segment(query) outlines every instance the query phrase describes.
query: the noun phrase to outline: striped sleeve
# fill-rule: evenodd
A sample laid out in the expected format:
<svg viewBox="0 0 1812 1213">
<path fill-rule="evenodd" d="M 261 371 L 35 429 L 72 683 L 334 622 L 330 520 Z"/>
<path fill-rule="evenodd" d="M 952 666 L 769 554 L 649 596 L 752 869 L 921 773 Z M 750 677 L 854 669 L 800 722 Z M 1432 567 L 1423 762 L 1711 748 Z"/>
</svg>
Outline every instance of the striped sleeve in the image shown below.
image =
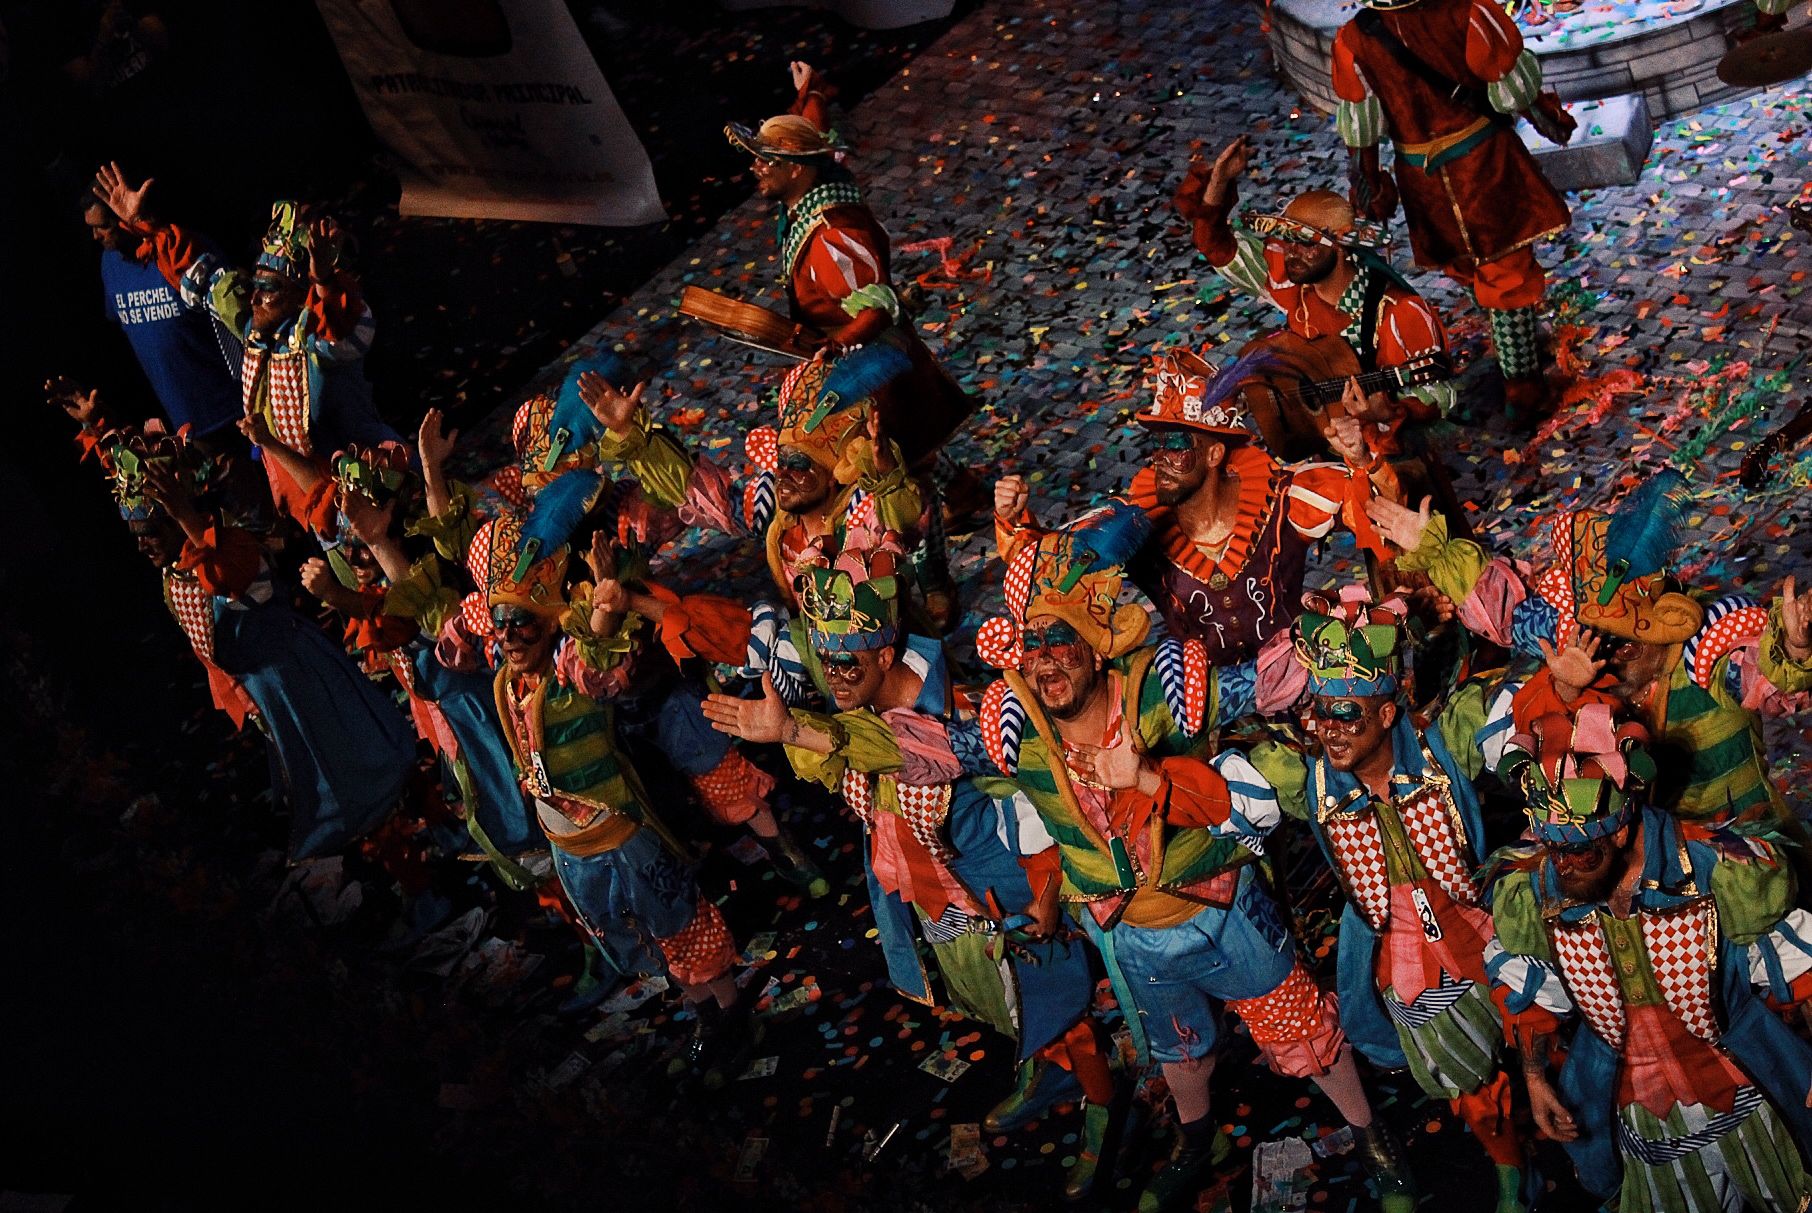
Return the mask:
<svg viewBox="0 0 1812 1213">
<path fill-rule="evenodd" d="M 1340 520 L 1348 482 L 1353 474 L 1343 465 L 1330 463 L 1311 463 L 1296 466 L 1292 471 L 1286 495 L 1287 517 L 1292 527 L 1304 538 L 1314 540 L 1323 538 L 1335 529 Z"/>
<path fill-rule="evenodd" d="M 1247 294 L 1260 298 L 1268 298 L 1269 267 L 1266 260 L 1264 242 L 1251 232 L 1238 231 L 1233 234 L 1234 251 L 1231 259 L 1216 267 L 1217 272 L 1231 285 Z"/>
<path fill-rule="evenodd" d="M 1282 821 L 1277 793 L 1265 777 L 1240 750 L 1228 749 L 1215 756 L 1210 763 L 1226 782 L 1232 805 L 1227 823 L 1213 831 L 1218 834 L 1237 836 L 1249 849 L 1262 854 L 1262 840 Z"/>
<path fill-rule="evenodd" d="M 1487 100 L 1500 113 L 1517 114 L 1532 106 L 1541 93 L 1542 77 L 1540 67 L 1532 51 L 1523 50 L 1508 73 L 1487 85 Z"/>
<path fill-rule="evenodd" d="M 1349 28 L 1343 28 L 1336 37 L 1332 56 L 1331 82 L 1337 98 L 1336 115 L 1336 128 L 1344 144 L 1351 149 L 1378 145 L 1385 132 L 1385 122 L 1381 106 L 1359 67 L 1349 44 Z"/>
<path fill-rule="evenodd" d="M 898 299 L 887 282 L 881 257 L 860 232 L 825 222 L 809 240 L 800 260 L 806 275 L 828 298 L 836 300 L 852 316 L 871 307 L 882 307 L 898 318 Z"/>
<path fill-rule="evenodd" d="M 758 679 L 764 672 L 769 675 L 777 691 L 790 708 L 802 706 L 815 699 L 809 676 L 788 626 L 788 616 L 784 608 L 769 602 L 757 602 L 751 611 L 751 624 L 745 663 L 738 673 L 748 679 Z"/>
</svg>

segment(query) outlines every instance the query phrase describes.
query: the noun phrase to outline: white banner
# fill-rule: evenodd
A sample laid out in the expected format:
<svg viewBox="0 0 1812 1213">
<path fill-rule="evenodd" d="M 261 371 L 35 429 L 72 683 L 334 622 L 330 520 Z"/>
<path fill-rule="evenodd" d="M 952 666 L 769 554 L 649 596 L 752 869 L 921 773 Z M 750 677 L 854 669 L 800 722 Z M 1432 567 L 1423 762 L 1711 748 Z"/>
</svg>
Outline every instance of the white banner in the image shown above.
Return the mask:
<svg viewBox="0 0 1812 1213">
<path fill-rule="evenodd" d="M 623 226 L 659 223 L 666 218 L 646 156 L 562 0 L 316 0 L 374 132 L 401 159 L 402 214 Z"/>
</svg>

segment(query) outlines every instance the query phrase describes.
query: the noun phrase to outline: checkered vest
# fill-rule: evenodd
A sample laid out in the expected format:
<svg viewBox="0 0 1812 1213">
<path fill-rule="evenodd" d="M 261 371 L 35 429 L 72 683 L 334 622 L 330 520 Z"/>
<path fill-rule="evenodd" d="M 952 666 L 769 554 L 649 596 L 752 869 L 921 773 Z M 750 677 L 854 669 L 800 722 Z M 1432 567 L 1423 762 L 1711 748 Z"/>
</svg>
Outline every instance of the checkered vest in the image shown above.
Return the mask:
<svg viewBox="0 0 1812 1213">
<path fill-rule="evenodd" d="M 877 809 L 875 791 L 877 778 L 886 779 L 893 784 L 899 817 L 905 822 L 914 837 L 939 864 L 946 866 L 958 856 L 944 839 L 941 832 L 951 805 L 950 785 L 914 786 L 901 784 L 890 776 L 875 776 L 847 768 L 842 777 L 841 790 L 847 804 L 866 827 L 872 824 Z"/>
<path fill-rule="evenodd" d="M 1408 798 L 1385 803 L 1360 796 L 1357 808 L 1349 810 L 1323 804 L 1318 818 L 1334 858 L 1335 870 L 1349 898 L 1374 932 L 1382 930 L 1388 920 L 1391 899 L 1385 823 L 1380 818 L 1387 814 L 1395 817 L 1396 833 L 1407 839 L 1413 854 L 1399 857 L 1401 869 L 1418 867 L 1459 905 L 1479 906 L 1483 895 L 1467 858 L 1470 849 L 1449 781 L 1426 750 L 1423 784 Z"/>
<path fill-rule="evenodd" d="M 173 570 L 166 572 L 164 579 L 165 596 L 168 608 L 190 642 L 195 654 L 205 661 L 212 662 L 215 649 L 215 622 L 213 608 L 213 594 L 194 576 Z"/>
<path fill-rule="evenodd" d="M 1624 1048 L 1627 1032 L 1627 1007 L 1632 1000 L 1652 1001 L 1655 993 L 1695 1036 L 1714 1044 L 1722 1033 L 1715 1011 L 1713 979 L 1718 945 L 1718 924 L 1714 898 L 1705 896 L 1666 910 L 1644 910 L 1638 912 L 1642 955 L 1618 958 L 1601 920 L 1603 910 L 1575 922 L 1550 921 L 1549 932 L 1555 962 L 1571 997 L 1594 1032 L 1615 1051 Z"/>
<path fill-rule="evenodd" d="M 284 350 L 256 349 L 245 347 L 241 376 L 243 406 L 248 415 L 257 410 L 260 384 L 267 384 L 263 410 L 273 435 L 286 446 L 305 456 L 314 454 L 310 430 L 313 412 L 312 389 L 309 372 L 309 354 L 303 349 Z"/>
</svg>

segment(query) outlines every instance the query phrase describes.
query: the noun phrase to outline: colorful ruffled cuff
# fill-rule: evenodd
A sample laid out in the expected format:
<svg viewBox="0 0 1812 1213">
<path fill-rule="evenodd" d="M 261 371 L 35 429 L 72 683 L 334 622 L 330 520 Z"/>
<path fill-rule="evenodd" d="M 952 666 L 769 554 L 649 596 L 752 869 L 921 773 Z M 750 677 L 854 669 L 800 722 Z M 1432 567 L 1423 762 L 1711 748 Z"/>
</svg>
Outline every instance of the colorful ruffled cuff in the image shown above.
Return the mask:
<svg viewBox="0 0 1812 1213">
<path fill-rule="evenodd" d="M 1440 514 L 1431 516 L 1416 549 L 1399 557 L 1396 563 L 1401 570 L 1426 572 L 1432 582 L 1458 606 L 1467 600 L 1489 561 L 1483 549 L 1473 541 L 1449 538 L 1446 519 Z"/>
<path fill-rule="evenodd" d="M 1783 693 L 1790 694 L 1812 690 L 1812 658 L 1803 661 L 1795 659 L 1787 652 L 1781 602 L 1777 600 L 1769 609 L 1769 618 L 1756 651 L 1757 670 L 1770 684 Z"/>
<path fill-rule="evenodd" d="M 462 562 L 479 526 L 473 507 L 474 493 L 468 485 L 455 481 L 449 486 L 449 505 L 441 515 L 425 515 L 412 520 L 405 529 L 406 535 L 423 537 L 432 541 L 437 552 L 444 560 Z"/>
<path fill-rule="evenodd" d="M 456 590 L 443 584 L 439 560 L 430 554 L 414 563 L 404 578 L 390 585 L 384 602 L 383 613 L 390 616 L 416 620 L 423 632 L 431 636 L 439 634 L 445 621 L 459 611 L 462 599 Z"/>
</svg>

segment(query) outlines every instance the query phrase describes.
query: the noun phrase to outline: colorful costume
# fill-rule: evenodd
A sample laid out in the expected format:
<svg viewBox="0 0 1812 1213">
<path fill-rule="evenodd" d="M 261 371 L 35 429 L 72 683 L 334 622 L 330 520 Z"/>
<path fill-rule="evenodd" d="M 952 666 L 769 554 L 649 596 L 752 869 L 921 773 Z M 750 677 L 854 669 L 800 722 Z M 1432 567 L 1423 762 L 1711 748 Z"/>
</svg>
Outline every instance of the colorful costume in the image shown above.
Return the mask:
<svg viewBox="0 0 1812 1213">
<path fill-rule="evenodd" d="M 563 535 L 552 553 L 530 563 L 524 556 L 524 519 L 508 514 L 482 529 L 472 548 L 485 562 L 486 605 L 525 609 L 564 628 L 544 668 L 518 673 L 500 666 L 494 680 L 495 707 L 513 755 L 521 784 L 536 806 L 553 851 L 555 870 L 585 926 L 620 970 L 631 973 L 645 967 L 646 944 L 651 938 L 674 978 L 684 986 L 703 986 L 726 974 L 735 958 L 735 945 L 716 905 L 700 894 L 674 840 L 654 812 L 616 740 L 614 698 L 627 685 L 637 618 L 630 614 L 617 636 L 594 636 L 589 631 L 588 591 L 569 609 L 561 590 L 567 559 Z M 484 657 L 467 629 L 450 619 L 437 648 L 440 660 L 454 670 L 476 670 Z"/>
<path fill-rule="evenodd" d="M 1383 741 L 1393 758 L 1389 798 L 1380 797 L 1350 772 L 1336 769 L 1323 753 L 1308 760 L 1305 800 L 1308 822 L 1347 898 L 1339 929 L 1337 972 L 1343 1025 L 1356 1046 L 1380 1069 L 1408 1067 L 1425 1093 L 1451 1102 L 1500 1169 L 1499 1210 L 1526 1210 L 1523 1147 L 1511 1120 L 1511 1082 L 1497 1060 L 1505 1035 L 1503 1015 L 1491 996 L 1488 977 L 1500 955 L 1476 869 L 1485 854 L 1484 829 L 1472 778 L 1496 764 L 1510 735 L 1513 686 L 1475 680 L 1454 690 L 1429 728 L 1417 729 L 1399 692 L 1406 640 L 1400 601 L 1373 607 L 1365 590 L 1353 587 L 1336 604 L 1313 594 L 1293 628 L 1296 657 L 1308 674 L 1308 692 L 1319 697 L 1389 696 L 1399 711 Z M 1281 792 L 1300 778 L 1275 780 Z"/>
<path fill-rule="evenodd" d="M 173 567 L 163 570 L 166 603 L 209 673 L 216 700 L 241 719 L 248 700 L 270 742 L 274 768 L 291 813 L 289 853 L 293 861 L 331 853 L 377 828 L 394 808 L 416 759 L 413 738 L 396 709 L 319 628 L 290 609 L 275 583 L 261 545 L 245 531 L 215 523 L 199 539 L 189 538 Z M 135 448 L 122 441 L 108 457 L 123 518 L 144 518 L 161 511 L 143 492 L 143 464 L 153 459 L 180 459 L 167 442 Z"/>
<path fill-rule="evenodd" d="M 1666 646 L 1666 659 L 1655 690 L 1642 709 L 1659 771 L 1654 803 L 1687 820 L 1713 824 L 1768 813 L 1790 832 L 1802 829 L 1769 777 L 1760 716 L 1797 710 L 1812 687 L 1812 663 L 1796 662 L 1786 653 L 1778 604 L 1772 611 L 1739 594 L 1705 602 L 1674 589 L 1664 567 L 1673 559 L 1682 521 L 1682 480 L 1671 471 L 1649 479 L 1613 510 L 1573 510 L 1554 516 L 1549 525 L 1551 565 L 1533 577 L 1466 540 L 1450 540 L 1441 519 L 1434 518 L 1417 551 L 1399 559 L 1399 568 L 1423 570 L 1458 605 L 1461 623 L 1496 643 L 1539 657 L 1539 640 L 1557 641 L 1562 628 L 1577 623 L 1619 638 Z M 1571 708 L 1554 696 L 1552 677 L 1545 669 L 1532 678 L 1527 694 L 1547 694 L 1552 712 Z"/>
<path fill-rule="evenodd" d="M 767 120 L 756 130 L 736 123 L 724 128 L 729 141 L 756 156 L 809 164 L 818 170 L 817 184 L 777 216 L 780 270 L 793 321 L 848 348 L 879 344 L 904 355 L 900 368 L 874 394 L 888 434 L 899 443 L 910 467 L 923 468 L 973 410 L 974 403 L 951 379 L 918 336 L 892 285 L 889 237 L 865 203 L 853 178 L 835 159 L 845 146 L 826 128 L 823 103 L 813 81 L 807 81 L 788 116 Z"/>
<path fill-rule="evenodd" d="M 1643 757 L 1588 714 L 1527 717 L 1519 704 L 1520 733 L 1505 766 L 1523 792 L 1537 845 L 1512 847 L 1497 857 L 1505 872 L 1492 889 L 1492 908 L 1499 939 L 1513 961 L 1498 972 L 1512 1006 L 1539 1003 L 1580 1016 L 1559 1075 L 1558 1096 L 1578 1127 L 1579 1139 L 1565 1144 L 1586 1187 L 1626 1213 L 1709 1213 L 1741 1206 L 1770 1211 L 1803 1210 L 1812 1196 L 1801 1153 L 1812 1144 L 1812 1112 L 1805 1103 L 1812 1076 L 1812 1050 L 1768 1009 L 1804 1002 L 1812 993 L 1812 918 L 1797 908 L 1795 877 L 1776 844 L 1763 837 L 1679 820 L 1639 800 Z M 1626 915 L 1604 902 L 1563 895 L 1552 853 L 1615 837 L 1627 828 L 1629 841 L 1621 854 L 1639 857 L 1640 871 Z"/>
<path fill-rule="evenodd" d="M 328 284 L 313 287 L 303 309 L 271 334 L 252 331 L 252 272 L 227 266 L 180 228 L 170 224 L 143 233 L 158 266 L 188 308 L 207 312 L 244 344 L 240 381 L 245 412 L 262 414 L 275 439 L 321 466 L 337 450 L 399 440 L 399 435 L 377 415 L 361 365 L 374 331 L 371 312 L 350 272 L 337 268 Z M 295 202 L 275 203 L 257 269 L 300 281 L 307 275 L 312 243 L 306 222 Z M 274 499 L 284 511 L 306 525 L 303 490 L 272 460 L 264 460 Z"/>
<path fill-rule="evenodd" d="M 1540 374 L 1536 313 L 1546 281 L 1532 244 L 1565 228 L 1569 211 L 1513 128 L 1516 116 L 1542 103 L 1540 67 L 1504 8 L 1487 0 L 1373 0 L 1335 36 L 1332 71 L 1339 133 L 1355 158 L 1355 207 L 1380 220 L 1395 208 L 1371 205 L 1388 195 L 1378 163 L 1378 144 L 1387 133 L 1396 147 L 1395 176 L 1417 265 L 1442 271 L 1472 291 L 1479 306 L 1487 311 L 1501 368 L 1507 380 L 1536 380 Z"/>
<path fill-rule="evenodd" d="M 1157 607 L 1171 635 L 1201 643 L 1210 666 L 1254 660 L 1268 643 L 1281 645 L 1300 603 L 1308 553 L 1314 544 L 1342 525 L 1362 536 L 1373 535 L 1362 504 L 1373 491 L 1372 472 L 1329 463 L 1282 465 L 1253 438 L 1237 388 L 1244 378 L 1243 358 L 1219 374 L 1213 364 L 1187 351 L 1167 355 L 1160 364 L 1152 407 L 1136 416 L 1139 423 L 1157 430 L 1186 429 L 1211 435 L 1229 446 L 1223 473 L 1239 478 L 1238 515 L 1225 541 L 1211 549 L 1199 544 L 1178 525 L 1175 508 L 1158 503 L 1153 472 L 1147 467 L 1136 474 L 1124 500 L 1150 515 L 1150 537 L 1127 568 L 1130 577 Z M 1004 558 L 1038 535 L 1036 523 L 1028 512 L 1017 519 L 996 518 L 997 541 Z M 1380 462 L 1374 469 L 1381 480 L 1387 473 Z"/>
</svg>

